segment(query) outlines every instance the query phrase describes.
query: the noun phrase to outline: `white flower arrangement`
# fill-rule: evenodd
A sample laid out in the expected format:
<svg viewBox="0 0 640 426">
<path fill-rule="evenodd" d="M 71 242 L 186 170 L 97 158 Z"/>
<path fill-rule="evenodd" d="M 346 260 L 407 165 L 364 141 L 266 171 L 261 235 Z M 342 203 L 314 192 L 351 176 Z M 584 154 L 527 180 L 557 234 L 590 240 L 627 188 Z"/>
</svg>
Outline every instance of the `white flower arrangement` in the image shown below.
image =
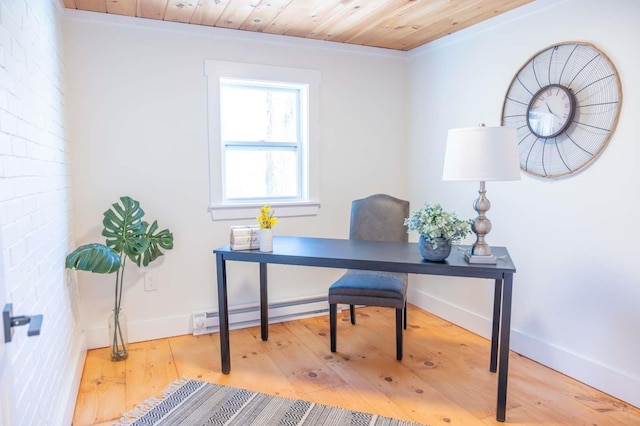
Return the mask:
<svg viewBox="0 0 640 426">
<path fill-rule="evenodd" d="M 444 211 L 440 204 L 433 204 L 425 203 L 422 209 L 415 211 L 411 211 L 409 218 L 405 218 L 404 225 L 408 227 L 408 231 L 416 231 L 432 244 L 434 248 L 438 248 L 438 238 L 444 239 L 450 244 L 454 244 L 466 236 L 470 233 L 470 228 L 471 220 L 464 220 L 460 219 L 453 213 Z"/>
</svg>

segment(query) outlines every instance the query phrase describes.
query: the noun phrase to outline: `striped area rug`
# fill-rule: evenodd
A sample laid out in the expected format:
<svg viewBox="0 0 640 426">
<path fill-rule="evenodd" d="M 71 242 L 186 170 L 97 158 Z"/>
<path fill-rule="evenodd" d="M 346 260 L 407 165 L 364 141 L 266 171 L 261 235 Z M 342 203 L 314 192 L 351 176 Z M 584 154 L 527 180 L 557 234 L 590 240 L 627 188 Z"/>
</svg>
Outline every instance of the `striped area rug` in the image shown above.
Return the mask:
<svg viewBox="0 0 640 426">
<path fill-rule="evenodd" d="M 140 405 L 137 409 L 123 417 L 118 425 L 155 426 L 200 425 L 257 426 L 278 425 L 289 426 L 302 425 L 307 426 L 316 425 L 339 426 L 343 425 L 358 426 L 424 426 L 415 423 L 303 401 L 267 395 L 261 393 L 203 382 L 189 380 L 175 382 L 166 390 L 163 398 L 148 401 Z"/>
</svg>

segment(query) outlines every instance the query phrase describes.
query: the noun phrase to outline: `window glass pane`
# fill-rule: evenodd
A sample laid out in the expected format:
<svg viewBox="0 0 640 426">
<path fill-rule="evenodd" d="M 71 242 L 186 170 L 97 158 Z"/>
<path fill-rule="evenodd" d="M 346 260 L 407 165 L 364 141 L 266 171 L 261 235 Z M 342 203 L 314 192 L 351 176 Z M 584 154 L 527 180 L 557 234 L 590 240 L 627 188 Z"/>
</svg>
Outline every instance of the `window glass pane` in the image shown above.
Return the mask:
<svg viewBox="0 0 640 426">
<path fill-rule="evenodd" d="M 299 197 L 298 182 L 298 161 L 297 152 L 290 150 L 255 150 L 227 149 L 225 153 L 225 186 L 227 199 L 238 199 L 247 198 L 251 199 L 272 197 L 281 198 Z"/>
<path fill-rule="evenodd" d="M 257 141 L 280 142 L 298 142 L 298 108 L 299 90 L 287 88 L 263 87 L 227 84 L 221 84 L 221 113 L 222 141 Z"/>
</svg>

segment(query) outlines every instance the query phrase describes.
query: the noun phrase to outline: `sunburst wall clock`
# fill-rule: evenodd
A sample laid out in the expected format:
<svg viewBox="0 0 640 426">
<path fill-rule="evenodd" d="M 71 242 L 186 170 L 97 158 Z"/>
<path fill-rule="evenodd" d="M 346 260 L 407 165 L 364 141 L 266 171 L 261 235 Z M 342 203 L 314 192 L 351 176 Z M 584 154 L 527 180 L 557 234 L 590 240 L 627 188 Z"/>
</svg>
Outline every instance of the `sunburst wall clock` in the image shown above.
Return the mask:
<svg viewBox="0 0 640 426">
<path fill-rule="evenodd" d="M 502 113 L 502 125 L 517 128 L 520 163 L 521 169 L 529 174 L 546 178 L 557 178 L 570 175 L 584 168 L 598 157 L 609 141 L 616 127 L 622 102 L 622 93 L 618 74 L 613 64 L 605 54 L 591 44 L 583 42 L 568 42 L 549 47 L 537 53 L 525 63 L 512 80 L 504 101 Z"/>
</svg>

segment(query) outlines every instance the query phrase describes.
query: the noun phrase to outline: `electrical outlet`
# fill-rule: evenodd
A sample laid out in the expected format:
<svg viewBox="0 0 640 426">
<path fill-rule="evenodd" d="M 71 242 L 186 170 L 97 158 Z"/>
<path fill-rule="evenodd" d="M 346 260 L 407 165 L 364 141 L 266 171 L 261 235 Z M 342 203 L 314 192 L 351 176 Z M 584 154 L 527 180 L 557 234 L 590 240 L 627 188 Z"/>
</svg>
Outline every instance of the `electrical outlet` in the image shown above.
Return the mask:
<svg viewBox="0 0 640 426">
<path fill-rule="evenodd" d="M 148 292 L 149 291 L 157 291 L 158 289 L 158 278 L 157 274 L 153 272 L 149 272 L 144 275 L 144 290 Z"/>
</svg>

